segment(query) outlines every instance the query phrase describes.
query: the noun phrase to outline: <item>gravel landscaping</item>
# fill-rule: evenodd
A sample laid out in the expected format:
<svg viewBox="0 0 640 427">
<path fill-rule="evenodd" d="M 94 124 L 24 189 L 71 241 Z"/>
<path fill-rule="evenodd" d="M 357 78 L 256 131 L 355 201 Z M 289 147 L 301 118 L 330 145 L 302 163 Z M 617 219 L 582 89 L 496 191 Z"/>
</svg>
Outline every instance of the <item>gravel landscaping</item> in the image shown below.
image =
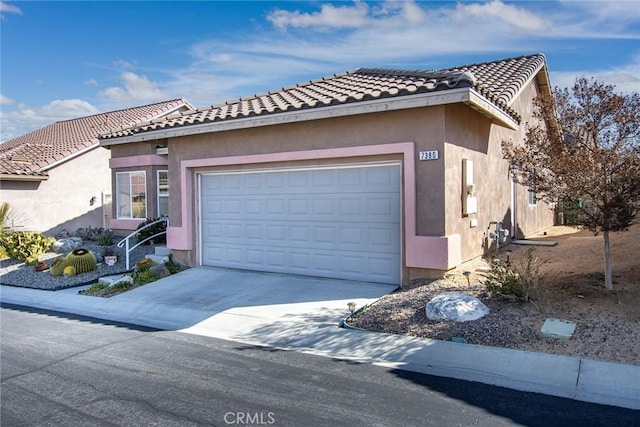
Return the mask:
<svg viewBox="0 0 640 427">
<path fill-rule="evenodd" d="M 488 295 L 482 267 L 488 267 L 481 259 L 452 271 L 440 280 L 418 282 L 413 289 L 399 290 L 382 298 L 374 304 L 357 313 L 348 323 L 353 326 L 373 331 L 452 341 L 463 340 L 472 344 L 558 354 L 627 364 L 640 365 L 640 264 L 638 256 L 640 249 L 640 224 L 636 224 L 628 232 L 612 234 L 612 254 L 614 265 L 614 291 L 604 290 L 602 238 L 584 230 L 580 231 L 558 226 L 539 239 L 558 241 L 555 247 L 536 247 L 535 252 L 541 265 L 540 271 L 546 280 L 535 295 L 534 303 L 518 303 L 512 299 Z M 461 292 L 479 298 L 492 311 L 481 319 L 465 322 L 440 321 L 430 320 L 426 315 L 425 306 L 433 297 L 446 292 Z M 575 333 L 568 339 L 549 338 L 540 331 L 546 319 L 557 319 L 576 323 Z M 502 259 L 509 255 L 513 262 L 521 261 L 528 248 L 510 244 L 502 253 Z M 468 278 L 463 275 L 464 270 L 473 272 Z"/>
<path fill-rule="evenodd" d="M 13 259 L 0 261 L 0 284 L 46 290 L 56 290 L 94 283 L 102 276 L 125 273 L 126 269 L 125 260 L 125 250 L 114 245 L 113 248 L 118 256 L 118 262 L 112 266 L 108 266 L 103 262 L 98 264 L 94 271 L 69 277 L 62 276 L 58 277 L 51 276 L 48 270 L 37 272 L 34 267 Z M 133 250 L 130 255 L 130 267 L 146 255 L 154 252 L 154 246 L 144 245 Z M 99 255 L 105 248 L 94 241 L 85 240 L 80 247 L 88 249 Z M 51 252 L 39 256 L 39 261 L 44 261 L 50 264 L 57 258 L 64 255 Z"/>
</svg>

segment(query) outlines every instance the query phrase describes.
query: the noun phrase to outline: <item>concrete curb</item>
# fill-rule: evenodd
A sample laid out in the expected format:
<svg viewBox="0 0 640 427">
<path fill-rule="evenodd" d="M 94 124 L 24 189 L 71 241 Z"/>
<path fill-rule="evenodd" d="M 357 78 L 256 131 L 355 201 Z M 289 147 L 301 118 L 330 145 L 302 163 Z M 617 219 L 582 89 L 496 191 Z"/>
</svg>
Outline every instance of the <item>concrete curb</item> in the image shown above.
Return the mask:
<svg viewBox="0 0 640 427">
<path fill-rule="evenodd" d="M 238 309 L 216 313 L 165 303 L 159 303 L 122 294 L 107 299 L 95 297 L 79 296 L 77 288 L 53 292 L 6 286 L 0 286 L 0 302 L 92 317 L 107 320 L 166 330 L 172 330 L 230 340 L 252 345 L 266 346 L 330 357 L 376 364 L 391 368 L 494 385 L 529 392 L 534 392 L 595 403 L 640 410 L 640 366 L 619 364 L 572 357 L 379 333 L 338 327 L 338 323 L 323 319 L 310 323 L 295 317 L 286 320 L 276 317 L 253 316 L 249 312 Z"/>
</svg>

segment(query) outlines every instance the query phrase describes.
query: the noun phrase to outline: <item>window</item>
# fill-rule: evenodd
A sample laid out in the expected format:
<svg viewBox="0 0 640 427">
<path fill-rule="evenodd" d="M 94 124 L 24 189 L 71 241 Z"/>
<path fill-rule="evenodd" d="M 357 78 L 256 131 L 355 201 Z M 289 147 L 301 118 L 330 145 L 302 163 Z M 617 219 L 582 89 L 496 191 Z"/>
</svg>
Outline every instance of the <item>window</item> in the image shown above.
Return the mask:
<svg viewBox="0 0 640 427">
<path fill-rule="evenodd" d="M 533 206 L 537 205 L 537 201 L 535 189 L 532 187 L 531 186 L 528 190 L 528 204 L 532 206 Z"/>
<path fill-rule="evenodd" d="M 168 216 L 169 185 L 168 175 L 168 171 L 158 171 L 157 176 L 157 196 L 158 216 L 163 217 Z"/>
<path fill-rule="evenodd" d="M 146 218 L 147 211 L 146 202 L 146 175 L 144 171 L 136 171 L 132 172 L 122 172 L 116 173 L 116 180 L 117 196 L 116 201 L 117 217 L 120 219 L 131 219 Z"/>
<path fill-rule="evenodd" d="M 528 191 L 528 205 L 533 206 L 537 205 L 536 189 L 534 181 L 534 178 L 532 178 L 529 184 Z M 536 171 L 534 168 L 533 173 L 533 174 L 535 178 Z"/>
</svg>

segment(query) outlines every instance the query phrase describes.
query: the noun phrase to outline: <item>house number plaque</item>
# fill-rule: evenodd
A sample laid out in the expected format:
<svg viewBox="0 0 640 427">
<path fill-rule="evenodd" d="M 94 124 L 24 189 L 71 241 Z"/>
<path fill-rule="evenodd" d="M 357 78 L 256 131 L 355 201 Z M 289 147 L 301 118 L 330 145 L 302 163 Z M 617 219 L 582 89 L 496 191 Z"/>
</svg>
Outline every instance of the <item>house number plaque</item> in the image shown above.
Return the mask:
<svg viewBox="0 0 640 427">
<path fill-rule="evenodd" d="M 431 151 L 420 151 L 419 154 L 419 160 L 437 160 L 439 155 L 439 153 L 436 149 Z"/>
</svg>

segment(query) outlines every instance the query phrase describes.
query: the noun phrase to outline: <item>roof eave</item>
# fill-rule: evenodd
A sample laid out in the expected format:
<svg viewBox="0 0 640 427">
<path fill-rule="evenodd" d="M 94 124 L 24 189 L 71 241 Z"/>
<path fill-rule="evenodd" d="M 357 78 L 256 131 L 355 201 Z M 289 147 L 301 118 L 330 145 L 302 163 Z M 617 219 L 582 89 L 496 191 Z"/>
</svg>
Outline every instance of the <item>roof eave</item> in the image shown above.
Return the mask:
<svg viewBox="0 0 640 427">
<path fill-rule="evenodd" d="M 517 130 L 519 125 L 517 121 L 498 107 L 492 102 L 482 95 L 474 90 L 469 90 L 469 98 L 466 102 L 466 104 L 493 120 L 498 124 L 513 130 Z"/>
<path fill-rule="evenodd" d="M 48 180 L 48 176 L 38 175 L 28 175 L 8 174 L 0 174 L 0 181 L 27 181 L 31 182 L 36 181 L 44 181 Z"/>
<path fill-rule="evenodd" d="M 81 149 L 48 164 L 37 169 L 38 172 L 45 172 L 61 164 L 65 163 L 101 146 L 94 140 L 90 140 L 91 144 Z"/>
<path fill-rule="evenodd" d="M 479 110 L 489 117 L 506 126 L 513 129 L 517 129 L 517 122 L 488 100 L 469 87 L 439 91 L 343 104 L 331 106 L 298 110 L 288 112 L 212 122 L 194 125 L 188 125 L 148 131 L 132 135 L 101 140 L 100 145 L 106 147 L 115 145 L 158 140 L 168 138 L 259 127 L 280 124 L 348 116 L 354 115 L 441 105 L 457 103 L 465 103 Z"/>
</svg>

